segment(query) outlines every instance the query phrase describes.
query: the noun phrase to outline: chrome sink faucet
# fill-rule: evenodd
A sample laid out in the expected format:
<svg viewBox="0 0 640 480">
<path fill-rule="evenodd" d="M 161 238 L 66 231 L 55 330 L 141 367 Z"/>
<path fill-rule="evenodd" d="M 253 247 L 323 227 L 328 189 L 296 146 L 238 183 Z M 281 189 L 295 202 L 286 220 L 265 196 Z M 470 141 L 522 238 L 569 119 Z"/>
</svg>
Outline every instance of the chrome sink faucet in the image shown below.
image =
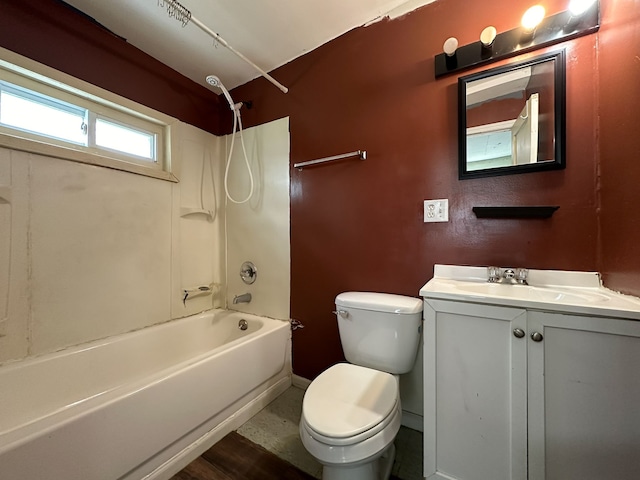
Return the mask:
<svg viewBox="0 0 640 480">
<path fill-rule="evenodd" d="M 528 277 L 528 269 L 524 268 L 504 268 L 489 266 L 487 269 L 488 282 L 491 283 L 513 284 L 528 285 L 527 279 Z"/>
</svg>

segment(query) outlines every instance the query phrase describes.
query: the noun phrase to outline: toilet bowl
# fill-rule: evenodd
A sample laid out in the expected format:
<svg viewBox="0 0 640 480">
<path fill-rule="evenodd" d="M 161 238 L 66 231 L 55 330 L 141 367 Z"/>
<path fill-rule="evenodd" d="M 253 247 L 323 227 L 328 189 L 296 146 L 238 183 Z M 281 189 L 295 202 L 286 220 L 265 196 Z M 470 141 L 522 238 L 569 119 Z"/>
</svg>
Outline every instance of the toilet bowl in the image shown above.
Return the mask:
<svg viewBox="0 0 640 480">
<path fill-rule="evenodd" d="M 336 302 L 341 341 L 348 363 L 339 363 L 329 368 L 312 381 L 305 393 L 299 430 L 303 445 L 323 466 L 323 480 L 385 480 L 389 478 L 395 454 L 394 440 L 400 428 L 402 413 L 399 392 L 398 374 L 409 371 L 415 361 L 420 332 L 422 301 L 411 297 L 365 292 L 349 292 L 338 295 Z"/>
<path fill-rule="evenodd" d="M 303 401 L 303 412 L 300 423 L 300 435 L 304 446 L 323 466 L 323 480 L 359 480 L 389 478 L 394 452 L 393 441 L 400 427 L 402 414 L 399 395 L 397 378 L 390 374 L 365 367 L 343 363 L 335 365 L 323 373 L 309 386 Z M 383 456 L 388 462 L 378 462 Z"/>
</svg>

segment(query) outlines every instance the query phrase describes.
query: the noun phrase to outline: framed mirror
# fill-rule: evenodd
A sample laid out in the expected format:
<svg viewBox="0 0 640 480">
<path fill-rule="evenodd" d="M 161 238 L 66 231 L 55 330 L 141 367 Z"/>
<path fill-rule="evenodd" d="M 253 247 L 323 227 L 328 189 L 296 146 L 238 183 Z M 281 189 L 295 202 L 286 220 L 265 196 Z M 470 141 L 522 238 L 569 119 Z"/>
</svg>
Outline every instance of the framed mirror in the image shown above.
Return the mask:
<svg viewBox="0 0 640 480">
<path fill-rule="evenodd" d="M 565 51 L 561 51 L 540 56 L 527 61 L 488 70 L 459 78 L 458 84 L 459 102 L 459 178 L 464 179 L 565 168 Z"/>
</svg>

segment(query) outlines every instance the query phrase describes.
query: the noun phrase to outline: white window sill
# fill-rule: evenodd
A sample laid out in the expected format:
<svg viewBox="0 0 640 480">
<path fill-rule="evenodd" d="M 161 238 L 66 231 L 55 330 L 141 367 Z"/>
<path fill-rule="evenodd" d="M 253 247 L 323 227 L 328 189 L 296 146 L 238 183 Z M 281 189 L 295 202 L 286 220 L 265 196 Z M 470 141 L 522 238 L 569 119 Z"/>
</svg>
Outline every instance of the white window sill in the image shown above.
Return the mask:
<svg viewBox="0 0 640 480">
<path fill-rule="evenodd" d="M 98 154 L 70 147 L 51 144 L 43 141 L 23 138 L 0 132 L 0 147 L 23 151 L 32 153 L 81 163 L 109 168 L 163 180 L 177 183 L 180 180 L 171 173 L 159 168 L 149 167 L 112 158 Z"/>
</svg>

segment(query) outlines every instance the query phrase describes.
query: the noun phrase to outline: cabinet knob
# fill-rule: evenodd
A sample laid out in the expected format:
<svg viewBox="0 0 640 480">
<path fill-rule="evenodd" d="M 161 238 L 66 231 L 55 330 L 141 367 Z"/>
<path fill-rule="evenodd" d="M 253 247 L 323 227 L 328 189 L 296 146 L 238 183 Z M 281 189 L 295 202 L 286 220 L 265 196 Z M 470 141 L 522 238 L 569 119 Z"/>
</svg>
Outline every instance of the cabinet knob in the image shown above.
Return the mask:
<svg viewBox="0 0 640 480">
<path fill-rule="evenodd" d="M 541 333 L 537 332 L 533 332 L 531 335 L 531 339 L 536 342 L 540 342 L 543 340 L 543 336 Z"/>
<path fill-rule="evenodd" d="M 514 336 L 517 338 L 522 338 L 525 336 L 525 332 L 521 329 L 519 328 L 515 328 L 513 331 Z"/>
</svg>

